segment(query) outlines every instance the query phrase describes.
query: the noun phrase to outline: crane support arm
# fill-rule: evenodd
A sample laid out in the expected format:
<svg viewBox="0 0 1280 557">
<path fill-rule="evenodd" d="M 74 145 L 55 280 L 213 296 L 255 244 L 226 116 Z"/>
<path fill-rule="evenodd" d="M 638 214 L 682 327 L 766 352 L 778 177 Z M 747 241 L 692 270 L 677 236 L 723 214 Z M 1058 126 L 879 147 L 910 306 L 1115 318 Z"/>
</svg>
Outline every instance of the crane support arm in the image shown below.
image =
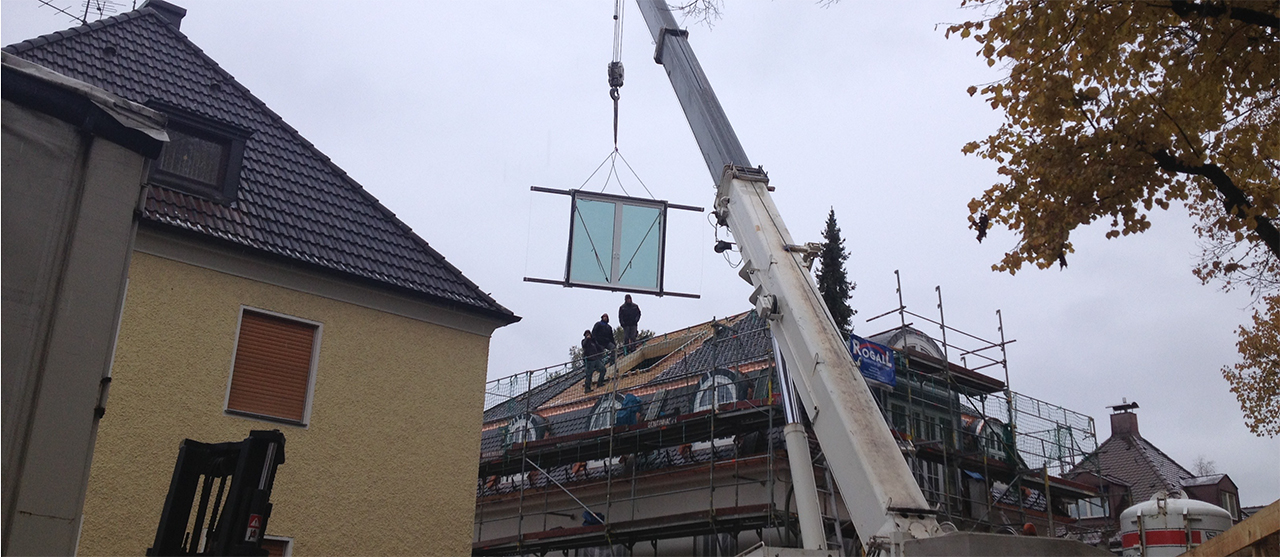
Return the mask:
<svg viewBox="0 0 1280 557">
<path fill-rule="evenodd" d="M 783 355 L 790 376 L 841 493 L 849 514 L 864 544 L 876 542 L 897 547 L 906 539 L 928 537 L 938 533 L 934 513 L 911 473 L 862 376 L 856 366 L 798 252 L 784 250 L 793 241 L 772 200 L 762 172 L 730 166 L 719 185 L 716 205 L 717 217 L 725 217 L 744 260 L 741 275 L 756 288 L 751 298 L 761 316 L 766 319 Z"/>
<path fill-rule="evenodd" d="M 656 44 L 655 61 L 664 67 L 680 102 L 714 182 L 718 181 L 727 165 L 751 167 L 749 160 L 687 40 L 687 32 L 679 29 L 665 1 L 638 0 L 639 8 Z"/>
<path fill-rule="evenodd" d="M 938 529 L 934 514 L 910 471 L 863 378 L 841 338 L 799 252 L 786 249 L 794 243 L 773 202 L 764 172 L 750 168 L 748 159 L 682 31 L 678 30 L 669 8 L 663 0 L 637 0 L 657 47 L 655 60 L 664 66 L 717 188 L 715 210 L 718 221 L 728 226 L 744 258 L 741 276 L 755 287 L 751 298 L 762 318 L 766 318 L 781 350 L 797 394 L 811 420 L 813 428 L 861 540 L 866 546 L 876 545 L 898 555 L 906 539 L 936 536 Z"/>
</svg>

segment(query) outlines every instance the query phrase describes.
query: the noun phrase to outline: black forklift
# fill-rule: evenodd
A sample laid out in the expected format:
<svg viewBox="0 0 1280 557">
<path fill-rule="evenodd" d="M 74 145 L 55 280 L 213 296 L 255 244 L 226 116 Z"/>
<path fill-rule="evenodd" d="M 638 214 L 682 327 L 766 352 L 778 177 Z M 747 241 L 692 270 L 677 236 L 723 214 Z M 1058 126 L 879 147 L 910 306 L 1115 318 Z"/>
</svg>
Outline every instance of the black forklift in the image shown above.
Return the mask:
<svg viewBox="0 0 1280 557">
<path fill-rule="evenodd" d="M 261 546 L 272 508 L 270 498 L 277 467 L 285 461 L 285 436 L 278 430 L 254 430 L 244 441 L 209 444 L 186 439 L 181 443 L 171 482 L 153 544 L 145 553 L 149 556 L 265 556 L 269 553 Z"/>
</svg>

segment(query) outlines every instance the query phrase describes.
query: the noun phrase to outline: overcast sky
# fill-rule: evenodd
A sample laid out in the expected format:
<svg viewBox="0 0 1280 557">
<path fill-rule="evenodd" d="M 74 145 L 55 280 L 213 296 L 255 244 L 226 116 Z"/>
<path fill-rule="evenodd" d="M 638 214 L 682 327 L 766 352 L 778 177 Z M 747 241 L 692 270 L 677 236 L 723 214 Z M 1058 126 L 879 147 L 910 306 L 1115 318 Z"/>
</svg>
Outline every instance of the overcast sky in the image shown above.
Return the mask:
<svg viewBox="0 0 1280 557">
<path fill-rule="evenodd" d="M 1239 485 L 1243 505 L 1265 505 L 1280 497 L 1280 441 L 1250 435 L 1219 368 L 1237 361 L 1234 329 L 1248 319 L 1250 297 L 1200 285 L 1191 273 L 1197 245 L 1184 210 L 1156 214 L 1151 232 L 1107 242 L 1101 225 L 1077 231 L 1067 270 L 1025 270 L 1012 277 L 989 269 L 1016 240 L 997 230 L 981 245 L 967 227 L 967 202 L 997 180 L 994 165 L 960 154 L 962 144 L 993 132 L 1001 117 L 965 88 L 1001 78 L 974 55 L 974 43 L 943 39 L 942 24 L 967 18 L 956 1 L 882 2 L 846 0 L 825 8 L 806 2 L 734 2 L 712 28 L 689 20 L 690 40 L 752 162 L 769 171 L 780 211 L 797 242 L 818 241 L 828 209 L 834 208 L 849 249 L 856 332 L 865 335 L 888 329 L 897 319 L 864 320 L 897 307 L 893 270 L 900 270 L 907 309 L 935 317 L 940 285 L 948 324 L 986 338 L 997 338 L 995 310 L 1003 312 L 1013 390 L 1095 417 L 1100 441 L 1109 435 L 1108 405 L 1137 400 L 1143 436 L 1188 468 L 1202 454 Z M 530 192 L 528 187 L 579 188 L 613 149 L 606 69 L 612 53 L 612 2 L 268 2 L 177 0 L 188 12 L 181 31 L 366 188 L 475 282 L 524 319 L 493 334 L 488 375 L 494 378 L 565 361 L 569 349 L 604 310 L 615 315 L 621 294 L 526 283 L 521 278 L 563 276 L 569 198 Z M 654 197 L 688 205 L 711 206 L 712 182 L 662 68 L 652 62 L 653 44 L 633 3 L 625 14 L 620 151 Z M 705 214 L 674 212 L 669 231 L 667 289 L 700 294 L 700 299 L 639 297 L 643 327 L 661 332 L 748 310 L 749 288 L 717 253 Z M 4 45 L 73 26 L 71 20 L 34 0 L 4 0 L 0 23 Z M 628 172 L 622 183 L 632 194 L 647 195 Z M 599 175 L 585 186 L 598 191 L 604 184 Z"/>
</svg>

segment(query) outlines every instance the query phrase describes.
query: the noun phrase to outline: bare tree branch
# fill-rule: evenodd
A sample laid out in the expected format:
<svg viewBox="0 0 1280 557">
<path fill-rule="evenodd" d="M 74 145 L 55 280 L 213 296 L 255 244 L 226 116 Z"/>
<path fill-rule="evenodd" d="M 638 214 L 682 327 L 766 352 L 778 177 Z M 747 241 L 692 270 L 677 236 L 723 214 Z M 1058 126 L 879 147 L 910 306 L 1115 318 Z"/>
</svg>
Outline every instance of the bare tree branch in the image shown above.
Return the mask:
<svg viewBox="0 0 1280 557">
<path fill-rule="evenodd" d="M 1213 164 L 1192 165 L 1181 162 L 1164 148 L 1150 154 L 1162 169 L 1168 171 L 1201 176 L 1209 179 L 1217 191 L 1222 194 L 1224 207 L 1229 213 L 1247 223 L 1250 217 L 1248 210 L 1254 207 L 1248 197 L 1221 168 Z M 1253 217 L 1254 224 L 1252 229 L 1260 238 L 1273 254 L 1280 258 L 1280 232 L 1268 218 L 1260 215 Z"/>
<path fill-rule="evenodd" d="M 1268 27 L 1274 29 L 1280 29 L 1280 17 L 1272 13 L 1246 8 L 1225 5 L 1225 2 L 1205 3 L 1192 2 L 1188 0 L 1172 0 L 1168 6 L 1175 13 L 1184 19 L 1226 16 L 1230 19 L 1253 25 Z"/>
</svg>

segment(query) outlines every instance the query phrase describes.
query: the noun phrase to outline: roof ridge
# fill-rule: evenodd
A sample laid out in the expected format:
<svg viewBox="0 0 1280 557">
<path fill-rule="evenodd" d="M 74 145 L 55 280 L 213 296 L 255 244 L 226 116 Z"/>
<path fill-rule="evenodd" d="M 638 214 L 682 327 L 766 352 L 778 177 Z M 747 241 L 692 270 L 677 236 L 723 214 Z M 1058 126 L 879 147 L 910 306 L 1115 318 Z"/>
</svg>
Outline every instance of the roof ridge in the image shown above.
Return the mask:
<svg viewBox="0 0 1280 557">
<path fill-rule="evenodd" d="M 20 54 L 29 50 L 105 27 L 151 14 L 161 17 L 153 8 L 143 7 L 128 12 L 88 22 L 72 28 L 59 30 L 4 46 L 3 50 L 12 54 Z"/>
<path fill-rule="evenodd" d="M 1158 455 L 1178 468 L 1192 476 L 1188 471 L 1153 444 L 1140 435 L 1131 432 L 1123 435 L 1133 441 L 1133 445 L 1138 448 L 1138 452 L 1151 470 L 1163 485 L 1165 491 L 1181 489 L 1181 478 L 1172 478 L 1176 481 L 1171 481 L 1166 475 L 1161 464 L 1155 460 L 1155 455 Z"/>
<path fill-rule="evenodd" d="M 126 28 L 120 24 L 133 21 L 159 35 L 167 35 L 174 43 L 171 48 L 191 55 L 188 64 L 205 69 L 249 110 L 253 110 L 264 126 L 274 126 L 285 140 L 296 144 L 293 148 L 299 157 L 310 157 L 319 170 L 328 174 L 333 184 L 353 194 L 347 201 L 352 207 L 363 206 L 371 222 L 382 222 L 392 236 L 397 236 L 430 267 L 438 270 L 425 279 L 429 288 L 431 279 L 456 286 L 444 287 L 443 292 L 454 290 L 465 291 L 459 308 L 478 309 L 508 321 L 519 320 L 511 310 L 501 305 L 450 262 L 359 183 L 223 67 L 154 7 L 144 5 L 131 11 L 86 23 L 66 30 L 57 31 L 7 46 L 2 50 L 18 55 L 41 51 L 47 45 L 111 27 Z M 423 291 L 442 302 L 448 301 L 451 296 Z M 368 273 L 382 274 L 375 270 L 365 269 Z"/>
<path fill-rule="evenodd" d="M 1139 446 L 1146 445 L 1143 452 L 1146 453 L 1145 448 L 1149 448 L 1153 450 L 1167 461 L 1177 467 L 1177 468 L 1191 477 L 1195 477 L 1196 475 L 1192 473 L 1152 443 L 1144 438 L 1139 434 L 1132 435 L 1141 442 Z M 1152 460 L 1152 465 L 1159 465 Z"/>
</svg>

